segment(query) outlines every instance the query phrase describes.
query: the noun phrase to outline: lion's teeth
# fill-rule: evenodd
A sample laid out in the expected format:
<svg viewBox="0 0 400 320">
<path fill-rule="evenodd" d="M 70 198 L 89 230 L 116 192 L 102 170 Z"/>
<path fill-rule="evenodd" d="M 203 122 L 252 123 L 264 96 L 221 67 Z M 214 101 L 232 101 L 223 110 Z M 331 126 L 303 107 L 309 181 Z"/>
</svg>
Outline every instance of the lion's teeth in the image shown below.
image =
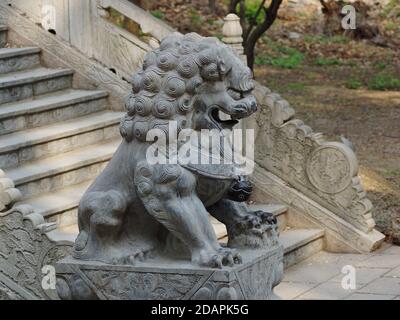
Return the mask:
<svg viewBox="0 0 400 320">
<path fill-rule="evenodd" d="M 231 120 L 231 116 L 227 114 L 222 112 L 223 111 L 219 111 L 218 114 L 219 119 L 222 121 L 224 121 Z"/>
</svg>

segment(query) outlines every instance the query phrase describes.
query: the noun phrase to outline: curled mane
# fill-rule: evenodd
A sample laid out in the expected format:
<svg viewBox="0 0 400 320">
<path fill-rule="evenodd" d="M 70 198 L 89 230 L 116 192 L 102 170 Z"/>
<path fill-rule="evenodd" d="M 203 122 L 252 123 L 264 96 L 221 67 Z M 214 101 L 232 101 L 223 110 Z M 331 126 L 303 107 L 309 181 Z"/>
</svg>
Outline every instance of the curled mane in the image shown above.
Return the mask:
<svg viewBox="0 0 400 320">
<path fill-rule="evenodd" d="M 174 33 L 163 40 L 158 48 L 146 54 L 143 63 L 143 69 L 136 73 L 131 80 L 132 92 L 126 97 L 125 104 L 127 113 L 121 123 L 120 133 L 128 142 L 134 140 L 145 141 L 147 132 L 154 128 L 163 129 L 167 134 L 169 120 L 175 120 L 178 124 L 178 132 L 183 129 L 191 127 L 191 121 L 196 93 L 196 89 L 205 82 L 222 81 L 227 71 L 223 60 L 218 53 L 218 48 L 232 50 L 214 38 L 206 38 L 193 33 L 185 35 Z"/>
</svg>

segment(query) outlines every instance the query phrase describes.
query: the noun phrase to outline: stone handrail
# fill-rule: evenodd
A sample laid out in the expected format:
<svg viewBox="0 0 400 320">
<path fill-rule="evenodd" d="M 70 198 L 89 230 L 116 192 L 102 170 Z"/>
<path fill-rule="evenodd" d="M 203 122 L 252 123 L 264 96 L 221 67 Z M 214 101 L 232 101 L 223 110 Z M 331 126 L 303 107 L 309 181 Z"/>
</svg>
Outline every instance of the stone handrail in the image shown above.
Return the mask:
<svg viewBox="0 0 400 320">
<path fill-rule="evenodd" d="M 20 191 L 14 187 L 12 180 L 6 177 L 4 173 L 0 168 L 0 300 L 7 299 L 27 299 L 31 300 L 42 299 L 58 299 L 54 286 L 44 287 L 42 283 L 43 276 L 52 270 L 42 268 L 48 265 L 50 269 L 54 263 L 69 254 L 73 243 L 73 238 L 57 232 L 55 223 L 46 223 L 42 215 L 35 213 L 29 205 L 18 205 L 21 195 Z"/>
<path fill-rule="evenodd" d="M 68 42 L 87 56 L 96 60 L 114 72 L 121 78 L 127 79 L 140 68 L 145 53 L 153 47 L 158 46 L 160 40 L 168 34 L 174 31 L 171 27 L 134 4 L 126 0 L 87 0 L 83 1 L 65 0 L 2 0 L 25 14 L 44 28 L 54 33 L 63 40 Z M 113 23 L 109 18 L 111 8 L 128 18 L 140 28 L 140 34 L 135 34 Z"/>
<path fill-rule="evenodd" d="M 48 299 L 58 299 L 52 277 L 54 274 L 53 264 L 71 253 L 73 242 L 73 237 L 67 237 L 57 231 L 55 223 L 46 223 L 42 215 L 34 212 L 30 206 L 26 205 L 16 205 L 4 212 L 0 212 L 0 299 L 15 300 L 25 299 L 29 300 Z M 47 280 L 43 277 L 48 276 Z"/>
<path fill-rule="evenodd" d="M 105 9 L 110 7 L 122 13 L 126 16 L 140 25 L 142 31 L 147 34 L 150 34 L 154 37 L 160 42 L 163 38 L 175 30 L 169 26 L 158 19 L 149 14 L 141 8 L 126 0 L 99 0 L 99 6 Z"/>
</svg>

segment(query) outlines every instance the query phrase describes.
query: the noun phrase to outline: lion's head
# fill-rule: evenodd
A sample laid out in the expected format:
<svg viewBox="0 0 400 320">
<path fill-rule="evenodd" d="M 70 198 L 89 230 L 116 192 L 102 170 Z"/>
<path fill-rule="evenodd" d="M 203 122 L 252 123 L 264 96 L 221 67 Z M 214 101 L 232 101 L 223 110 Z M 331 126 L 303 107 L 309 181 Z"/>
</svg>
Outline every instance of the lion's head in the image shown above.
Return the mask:
<svg viewBox="0 0 400 320">
<path fill-rule="evenodd" d="M 121 134 L 128 141 L 135 139 L 145 142 L 147 132 L 152 129 L 160 129 L 167 132 L 169 121 L 174 120 L 178 122 L 178 130 L 189 128 L 197 130 L 204 129 L 230 129 L 236 124 L 238 119 L 246 117 L 255 112 L 257 107 L 255 98 L 250 94 L 254 87 L 251 70 L 245 65 L 233 50 L 215 38 L 206 38 L 194 33 L 183 35 L 175 33 L 167 37 L 161 42 L 160 47 L 146 54 L 143 64 L 143 69 L 132 77 L 132 91 L 126 99 L 126 105 L 127 113 L 121 125 Z M 229 120 L 222 120 L 219 115 L 221 111 L 230 116 Z"/>
</svg>

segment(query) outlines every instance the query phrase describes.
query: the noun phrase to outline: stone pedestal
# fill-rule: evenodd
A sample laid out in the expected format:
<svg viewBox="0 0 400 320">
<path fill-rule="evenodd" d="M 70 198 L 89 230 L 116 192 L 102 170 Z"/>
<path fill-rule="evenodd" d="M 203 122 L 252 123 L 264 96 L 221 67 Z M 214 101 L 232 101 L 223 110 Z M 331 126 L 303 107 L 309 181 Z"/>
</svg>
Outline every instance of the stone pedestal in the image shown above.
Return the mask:
<svg viewBox="0 0 400 320">
<path fill-rule="evenodd" d="M 57 289 L 61 299 L 83 299 L 120 300 L 147 299 L 151 300 L 176 299 L 189 300 L 193 299 L 218 300 L 275 299 L 273 288 L 280 282 L 283 272 L 283 246 L 277 246 L 269 250 L 245 250 L 241 251 L 243 263 L 232 267 L 225 267 L 221 269 L 216 269 L 196 267 L 186 261 L 180 260 L 171 260 L 160 258 L 150 259 L 134 266 L 128 265 L 112 265 L 89 261 L 85 262 L 68 257 L 58 263 L 56 268 L 57 272 Z"/>
</svg>

